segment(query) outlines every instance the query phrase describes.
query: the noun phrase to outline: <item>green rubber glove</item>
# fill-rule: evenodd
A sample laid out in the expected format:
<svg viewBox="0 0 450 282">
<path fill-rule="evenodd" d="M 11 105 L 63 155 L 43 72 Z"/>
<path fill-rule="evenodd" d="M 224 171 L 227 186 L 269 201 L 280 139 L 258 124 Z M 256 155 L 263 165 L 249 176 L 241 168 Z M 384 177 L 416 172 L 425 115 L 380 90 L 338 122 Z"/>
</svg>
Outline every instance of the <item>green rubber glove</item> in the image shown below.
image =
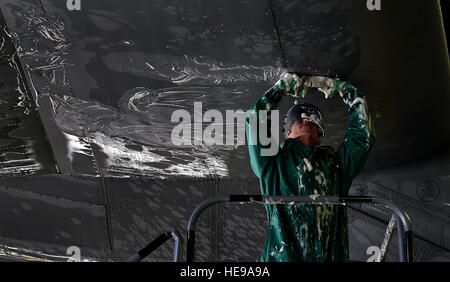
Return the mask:
<svg viewBox="0 0 450 282">
<path fill-rule="evenodd" d="M 348 81 L 342 81 L 338 79 L 336 79 L 325 77 L 318 76 L 314 76 L 309 78 L 308 86 L 318 88 L 321 92 L 325 94 L 325 98 L 327 99 L 334 96 L 337 93 L 339 93 L 341 97 L 344 97 L 344 90 L 351 87 L 354 88 L 352 84 Z"/>
<path fill-rule="evenodd" d="M 283 89 L 284 89 L 286 94 L 294 97 L 297 98 L 303 97 L 304 98 L 306 94 L 308 89 L 307 84 L 308 80 L 308 76 L 298 76 L 297 74 L 293 73 L 286 73 L 277 83 L 278 88 Z"/>
</svg>

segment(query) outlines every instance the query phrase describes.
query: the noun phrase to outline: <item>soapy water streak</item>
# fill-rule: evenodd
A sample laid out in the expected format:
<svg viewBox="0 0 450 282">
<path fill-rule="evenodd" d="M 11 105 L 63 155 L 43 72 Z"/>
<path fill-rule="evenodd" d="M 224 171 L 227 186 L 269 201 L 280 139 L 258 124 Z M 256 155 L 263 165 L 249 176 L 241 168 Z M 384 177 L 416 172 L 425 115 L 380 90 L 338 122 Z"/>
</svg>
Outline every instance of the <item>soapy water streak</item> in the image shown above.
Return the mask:
<svg viewBox="0 0 450 282">
<path fill-rule="evenodd" d="M 221 62 L 204 56 L 176 56 L 160 54 L 148 54 L 141 52 L 122 52 L 120 53 L 111 53 L 103 57 L 103 61 L 107 67 L 114 71 L 123 72 L 153 78 L 167 80 L 179 85 L 236 85 L 236 83 L 254 82 L 265 82 L 274 83 L 287 71 L 285 69 L 268 66 L 241 65 Z"/>
<path fill-rule="evenodd" d="M 16 43 L 16 51 L 17 55 L 25 65 L 25 69 L 32 74 L 42 78 L 45 81 L 53 85 L 68 87 L 68 83 L 65 70 L 65 65 L 67 65 L 67 57 L 71 49 L 72 43 L 67 42 L 64 34 L 65 26 L 64 22 L 57 17 L 44 17 L 32 9 L 16 12 L 16 15 L 22 19 L 25 26 L 22 30 L 20 36 L 13 32 L 9 35 Z M 36 89 L 33 89 L 37 106 L 39 105 L 38 100 L 39 97 Z"/>
<path fill-rule="evenodd" d="M 225 159 L 227 151 L 234 150 L 237 146 L 208 146 L 204 145 L 186 146 L 174 146 L 170 140 L 172 127 L 167 124 L 172 113 L 178 109 L 192 110 L 193 101 L 202 101 L 207 109 L 214 107 L 236 110 L 233 101 L 246 91 L 245 84 L 264 82 L 272 84 L 284 73 L 285 69 L 269 66 L 250 66 L 224 62 L 201 56 L 176 56 L 135 52 L 110 53 L 101 59 L 110 70 L 172 82 L 179 87 L 159 89 L 135 88 L 128 90 L 119 101 L 118 108 L 105 105 L 95 100 L 83 100 L 78 98 L 43 92 L 43 86 L 35 87 L 33 80 L 37 78 L 47 83 L 50 89 L 54 86 L 70 87 L 66 75 L 67 56 L 71 50 L 71 45 L 64 36 L 65 26 L 63 21 L 55 17 L 51 18 L 45 17 L 34 11 L 23 10 L 16 14 L 23 19 L 24 28 L 20 35 L 10 33 L 17 44 L 17 54 L 26 65 L 26 73 L 30 75 L 31 87 L 34 92 L 36 105 L 40 96 L 48 95 L 52 101 L 56 124 L 67 136 L 70 161 L 77 154 L 92 156 L 91 145 L 97 145 L 107 156 L 107 160 L 102 160 L 113 175 L 147 174 L 164 177 L 170 175 L 206 176 L 210 174 L 226 176 L 228 171 Z M 30 42 L 26 38 L 38 39 Z"/>
<path fill-rule="evenodd" d="M 67 261 L 72 257 L 68 256 L 58 255 L 47 254 L 42 252 L 24 248 L 12 247 L 13 246 L 0 245 L 0 257 L 8 258 L 17 261 L 22 261 L 45 262 L 63 262 Z M 84 258 L 83 261 L 90 262 L 95 262 L 95 260 L 88 258 Z"/>
<path fill-rule="evenodd" d="M 204 88 L 196 88 L 199 92 L 193 92 L 193 88 L 172 88 L 155 90 L 143 88 L 129 90 L 119 104 L 120 110 L 92 100 L 86 101 L 73 97 L 65 96 L 61 98 L 55 95 L 50 95 L 53 106 L 56 122 L 59 128 L 64 131 L 68 141 L 69 151 L 68 159 L 73 159 L 73 154 L 80 154 L 92 157 L 90 150 L 90 144 L 95 144 L 109 157 L 105 161 L 108 167 L 107 172 L 109 176 L 152 175 L 162 178 L 172 175 L 179 175 L 203 177 L 213 172 L 219 176 L 227 176 L 226 162 L 223 156 L 215 156 L 211 154 L 216 148 L 204 145 L 196 146 L 173 146 L 170 137 L 172 128 L 166 124 L 173 109 L 184 107 L 178 103 L 184 101 L 182 96 L 188 97 L 194 95 L 203 96 Z M 235 146 L 224 146 L 223 150 L 231 150 Z"/>
<path fill-rule="evenodd" d="M 172 127 L 166 123 L 170 120 L 173 112 L 178 109 L 184 109 L 192 112 L 193 101 L 198 101 L 205 105 L 218 104 L 224 95 L 240 96 L 243 92 L 237 89 L 218 87 L 214 88 L 200 87 L 176 87 L 157 89 L 150 89 L 141 87 L 128 90 L 119 102 L 119 109 L 106 105 L 94 100 L 85 100 L 70 96 L 60 97 L 52 94 L 48 95 L 52 101 L 55 120 L 59 128 L 68 133 L 78 136 L 84 136 L 85 132 L 92 133 L 101 132 L 110 136 L 125 136 L 138 142 L 149 145 L 155 145 L 167 147 L 172 147 L 171 138 Z M 232 104 L 223 103 L 220 107 L 226 108 Z"/>
<path fill-rule="evenodd" d="M 112 70 L 173 82 L 180 86 L 160 89 L 151 89 L 139 87 L 128 90 L 119 101 L 119 110 L 93 101 L 85 101 L 72 97 L 59 98 L 53 95 L 57 125 L 66 132 L 80 137 L 85 135 L 86 130 L 89 134 L 90 141 L 100 146 L 108 156 L 108 167 L 116 173 L 131 174 L 136 170 L 141 175 L 143 169 L 149 169 L 152 173 L 161 177 L 165 175 L 188 175 L 205 176 L 211 173 L 225 177 L 228 173 L 225 152 L 237 149 L 234 145 L 214 146 L 201 145 L 193 146 L 173 146 L 171 137 L 172 127 L 166 125 L 175 110 L 183 109 L 192 111 L 193 101 L 202 101 L 207 109 L 219 107 L 223 110 L 235 108 L 234 101 L 247 91 L 242 85 L 246 83 L 264 82 L 273 83 L 286 71 L 280 68 L 249 66 L 222 63 L 205 57 L 154 55 L 133 52 L 131 53 L 112 53 L 103 58 L 104 63 Z M 152 155 L 148 150 L 153 147 L 168 148 L 172 156 L 162 158 Z M 137 156 L 135 152 L 126 147 L 123 139 L 148 147 Z M 194 133 L 192 144 L 198 144 L 195 139 L 203 135 Z M 183 158 L 195 157 L 190 163 L 184 164 Z M 214 156 L 211 154 L 219 149 L 221 153 Z M 174 156 L 182 157 L 181 161 Z M 241 85 L 240 89 L 235 85 Z M 238 136 L 232 136 L 236 140 Z M 157 155 L 162 153 L 158 150 Z"/>
<path fill-rule="evenodd" d="M 34 117 L 29 115 L 36 107 L 27 92 L 24 82 L 25 79 L 20 71 L 19 62 L 18 58 L 11 41 L 12 33 L 8 31 L 7 26 L 0 26 L 0 67 L 3 74 L 0 78 L 0 119 L 1 123 L 0 128 L 1 141 L 0 150 L 0 177 L 15 175 L 23 175 L 32 174 L 42 170 L 44 166 L 37 160 L 33 146 L 40 142 L 39 137 L 35 139 L 33 133 L 29 136 L 23 137 L 18 134 L 23 124 L 27 124 L 28 121 Z"/>
</svg>

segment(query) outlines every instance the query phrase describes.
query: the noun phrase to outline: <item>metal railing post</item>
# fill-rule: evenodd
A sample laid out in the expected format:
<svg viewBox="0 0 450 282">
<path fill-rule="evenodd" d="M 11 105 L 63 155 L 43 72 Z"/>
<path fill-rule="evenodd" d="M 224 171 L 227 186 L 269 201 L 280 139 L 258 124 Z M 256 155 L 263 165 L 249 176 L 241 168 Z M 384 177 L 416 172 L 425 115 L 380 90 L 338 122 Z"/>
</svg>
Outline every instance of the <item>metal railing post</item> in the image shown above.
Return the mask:
<svg viewBox="0 0 450 282">
<path fill-rule="evenodd" d="M 390 209 L 396 214 L 397 218 L 397 223 L 399 246 L 399 253 L 400 261 L 412 262 L 413 260 L 412 232 L 412 226 L 411 221 L 409 217 L 405 212 L 401 210 L 394 204 L 386 200 L 379 198 L 374 198 L 375 202 L 381 204 Z"/>
<path fill-rule="evenodd" d="M 213 205 L 218 203 L 222 203 L 230 201 L 230 196 L 218 196 L 209 198 L 200 203 L 195 209 L 191 215 L 189 221 L 187 229 L 187 239 L 186 258 L 186 262 L 195 262 L 195 230 L 196 224 L 200 215 L 201 215 L 204 210 Z"/>
<path fill-rule="evenodd" d="M 398 221 L 398 217 L 394 214 L 393 213 L 386 229 L 385 233 L 385 237 L 380 248 L 380 254 L 376 261 L 377 262 L 383 262 L 391 241 L 393 232 L 396 227 Z"/>
<path fill-rule="evenodd" d="M 171 232 L 171 237 L 175 240 L 174 253 L 174 262 L 179 262 L 181 257 L 181 253 L 182 251 L 181 247 L 183 243 L 183 239 L 180 233 L 174 227 Z"/>
<path fill-rule="evenodd" d="M 174 262 L 178 262 L 181 255 L 181 246 L 183 241 L 182 237 L 178 231 L 175 228 L 170 231 L 164 232 L 154 240 L 127 260 L 127 262 L 139 262 L 171 238 L 173 238 L 175 242 L 174 251 Z"/>
</svg>

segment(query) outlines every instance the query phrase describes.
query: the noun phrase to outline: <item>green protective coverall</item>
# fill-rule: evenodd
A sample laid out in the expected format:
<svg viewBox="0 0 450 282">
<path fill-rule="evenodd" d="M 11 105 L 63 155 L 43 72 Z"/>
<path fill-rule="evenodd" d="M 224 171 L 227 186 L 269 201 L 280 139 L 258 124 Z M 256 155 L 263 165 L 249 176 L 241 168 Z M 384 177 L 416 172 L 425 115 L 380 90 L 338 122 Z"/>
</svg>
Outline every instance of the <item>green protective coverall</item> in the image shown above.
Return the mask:
<svg viewBox="0 0 450 282">
<path fill-rule="evenodd" d="M 245 122 L 247 139 L 254 138 L 256 145 L 248 143 L 249 152 L 252 170 L 260 180 L 261 194 L 266 195 L 330 195 L 347 196 L 353 179 L 362 171 L 368 156 L 375 142 L 375 130 L 363 95 L 351 83 L 346 83 L 342 89 L 341 96 L 348 107 L 349 117 L 349 123 L 344 142 L 335 150 L 329 146 L 322 146 L 312 149 L 304 145 L 296 139 L 287 139 L 281 145 L 276 156 L 265 156 L 261 155 L 261 149 L 270 147 L 261 145 L 257 136 L 250 136 L 257 133 L 249 117 L 260 121 L 260 110 L 271 110 L 276 108 L 286 94 L 286 90 L 277 84 L 264 93 L 256 102 L 247 113 Z M 317 262 L 340 262 L 349 260 L 347 213 L 345 206 L 325 204 L 266 204 L 269 227 L 261 259 L 264 262 L 296 262 L 300 261 Z M 270 125 L 267 133 L 270 137 Z"/>
</svg>

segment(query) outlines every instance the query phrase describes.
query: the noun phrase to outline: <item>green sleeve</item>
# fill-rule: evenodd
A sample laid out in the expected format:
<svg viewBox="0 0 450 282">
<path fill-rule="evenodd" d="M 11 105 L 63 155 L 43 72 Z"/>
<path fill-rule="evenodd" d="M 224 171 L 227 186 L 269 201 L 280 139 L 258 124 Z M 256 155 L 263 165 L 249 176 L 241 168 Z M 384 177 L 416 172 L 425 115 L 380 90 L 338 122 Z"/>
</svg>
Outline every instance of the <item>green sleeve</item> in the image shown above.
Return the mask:
<svg viewBox="0 0 450 282">
<path fill-rule="evenodd" d="M 277 107 L 285 95 L 285 90 L 276 84 L 264 93 L 253 105 L 246 114 L 245 120 L 245 124 L 248 147 L 251 165 L 253 171 L 258 178 L 261 178 L 268 167 L 274 163 L 276 155 L 270 156 L 265 156 L 261 154 L 262 150 L 270 147 L 270 145 L 263 145 L 258 135 L 259 129 L 259 125 L 265 125 L 267 129 L 267 136 L 271 136 L 270 128 L 271 128 L 270 124 L 271 110 Z M 264 123 L 264 119 L 260 115 L 262 110 L 267 110 L 267 124 Z M 274 134 L 278 134 L 278 132 L 274 132 Z M 276 146 L 280 146 L 277 143 Z"/>
<path fill-rule="evenodd" d="M 342 97 L 348 108 L 349 114 L 349 126 L 346 132 L 345 140 L 338 148 L 338 153 L 340 168 L 341 186 L 340 196 L 346 196 L 353 180 L 363 169 L 369 154 L 375 143 L 376 135 L 374 125 L 368 110 L 367 102 L 363 95 L 355 87 L 350 84 L 346 84 L 342 92 Z"/>
</svg>

